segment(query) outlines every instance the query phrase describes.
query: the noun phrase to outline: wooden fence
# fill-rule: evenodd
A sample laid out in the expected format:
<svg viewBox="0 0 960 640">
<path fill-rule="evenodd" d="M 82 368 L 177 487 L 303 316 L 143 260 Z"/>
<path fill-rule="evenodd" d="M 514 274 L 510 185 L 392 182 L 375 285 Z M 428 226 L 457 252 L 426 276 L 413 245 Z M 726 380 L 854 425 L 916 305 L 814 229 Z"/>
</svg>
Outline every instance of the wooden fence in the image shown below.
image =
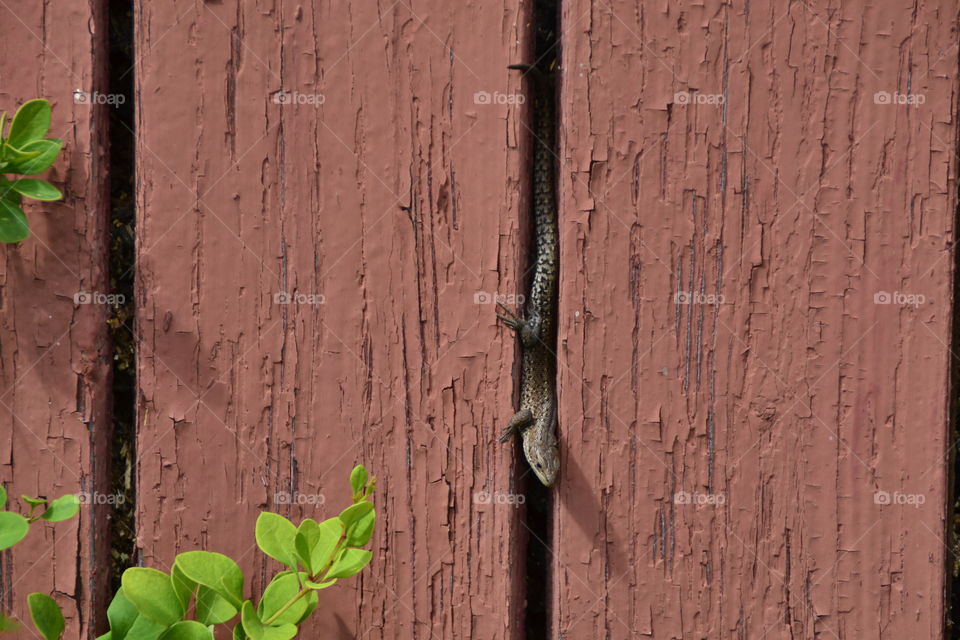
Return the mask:
<svg viewBox="0 0 960 640">
<path fill-rule="evenodd" d="M 560 183 L 561 276 L 558 351 L 562 472 L 554 492 L 551 539 L 531 539 L 522 508 L 477 497 L 523 495 L 525 463 L 493 438 L 514 411 L 517 346 L 489 300 L 523 291 L 527 242 L 526 113 L 519 76 L 505 69 L 529 51 L 530 2 L 206 2 L 175 0 L 135 6 L 136 146 L 137 543 L 142 564 L 167 569 L 176 553 L 203 547 L 237 557 L 259 591 L 270 567 L 255 548 L 252 523 L 262 509 L 299 517 L 327 514 L 348 498 L 346 475 L 360 461 L 379 477 L 373 565 L 358 579 L 326 591 L 305 638 L 522 638 L 526 590 L 549 589 L 549 638 L 943 638 L 944 634 L 949 472 L 950 357 L 957 183 L 958 10 L 946 0 L 567 1 L 561 2 Z M 66 201 L 31 208 L 32 238 L 4 249 L 0 277 L 0 479 L 16 494 L 109 491 L 111 362 L 103 305 L 76 303 L 77 292 L 109 292 L 106 106 L 75 101 L 73 92 L 106 86 L 106 3 L 2 3 L 2 109 L 36 96 L 54 102 L 54 132 L 68 144 L 50 179 L 65 187 Z M 2 605 L 22 616 L 26 592 L 53 591 L 69 617 L 69 637 L 92 637 L 105 604 L 107 506 L 87 505 L 73 522 L 47 526 L 2 560 Z M 549 585 L 528 585 L 523 572 L 527 543 L 549 546 Z"/>
</svg>

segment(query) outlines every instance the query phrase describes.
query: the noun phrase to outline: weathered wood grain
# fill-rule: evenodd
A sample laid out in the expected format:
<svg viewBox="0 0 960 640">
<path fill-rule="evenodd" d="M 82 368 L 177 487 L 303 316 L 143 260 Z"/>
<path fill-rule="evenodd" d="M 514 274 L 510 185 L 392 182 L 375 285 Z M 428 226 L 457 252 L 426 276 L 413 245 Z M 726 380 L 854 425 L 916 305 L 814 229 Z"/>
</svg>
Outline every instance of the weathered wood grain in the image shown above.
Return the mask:
<svg viewBox="0 0 960 640">
<path fill-rule="evenodd" d="M 572 0 L 564 3 L 560 391 L 564 471 L 557 512 L 555 621 L 560 638 L 942 638 L 948 373 L 956 187 L 957 5 L 939 0 L 869 2 L 642 2 Z M 923 95 L 923 104 L 885 104 L 889 94 Z"/>
<path fill-rule="evenodd" d="M 496 428 L 513 413 L 514 337 L 500 325 L 484 292 L 512 294 L 518 287 L 520 166 L 518 108 L 505 97 L 519 90 L 519 78 L 504 67 L 518 58 L 526 10 L 507 3 L 389 3 L 142 3 L 137 18 L 139 129 L 138 300 L 140 408 L 138 517 L 144 563 L 164 568 L 178 551 L 202 547 L 231 554 L 256 573 L 255 592 L 272 569 L 254 548 L 253 525 L 258 512 L 270 508 L 295 518 L 331 515 L 348 500 L 347 474 L 360 461 L 378 477 L 378 522 L 372 567 L 361 576 L 322 593 L 322 611 L 312 619 L 304 638 L 516 637 L 523 600 L 515 596 L 521 537 L 513 505 L 483 504 L 483 496 L 514 492 L 511 449 L 490 444 Z"/>
<path fill-rule="evenodd" d="M 105 91 L 104 27 L 100 5 L 71 0 L 55 3 L 10 2 L 0 6 L 5 37 L 0 38 L 0 109 L 11 115 L 26 99 L 47 98 L 53 106 L 53 122 L 49 135 L 65 140 L 64 152 L 46 176 L 66 194 L 63 202 L 26 204 L 32 236 L 19 244 L 0 246 L 0 478 L 14 500 L 22 494 L 56 497 L 66 493 L 103 493 L 107 485 L 109 424 L 108 419 L 110 359 L 106 333 L 107 307 L 79 294 L 108 294 L 106 271 L 107 206 L 106 106 L 73 98 L 75 92 Z M 34 590 L 52 594 L 63 609 L 68 624 L 65 637 L 76 638 L 93 633 L 97 609 L 104 609 L 105 573 L 93 573 L 93 566 L 109 566 L 105 535 L 97 535 L 94 526 L 105 525 L 110 506 L 86 504 L 76 519 L 56 524 L 35 524 L 25 542 L 1 556 L 0 606 L 30 626 L 25 597 Z M 23 629 L 17 637 L 34 638 L 33 630 Z"/>
</svg>

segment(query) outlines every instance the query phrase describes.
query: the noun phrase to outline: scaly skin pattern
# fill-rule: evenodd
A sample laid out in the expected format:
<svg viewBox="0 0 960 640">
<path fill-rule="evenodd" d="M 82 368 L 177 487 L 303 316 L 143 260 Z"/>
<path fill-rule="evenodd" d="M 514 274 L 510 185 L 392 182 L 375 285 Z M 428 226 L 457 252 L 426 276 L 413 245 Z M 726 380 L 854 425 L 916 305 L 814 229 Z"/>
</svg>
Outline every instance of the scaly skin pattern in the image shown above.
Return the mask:
<svg viewBox="0 0 960 640">
<path fill-rule="evenodd" d="M 510 67 L 527 72 L 534 95 L 534 134 L 533 173 L 535 236 L 535 271 L 524 318 L 505 310 L 510 317 L 500 316 L 508 325 L 519 333 L 522 345 L 522 371 L 520 409 L 505 429 L 503 441 L 515 433 L 521 434 L 525 457 L 539 480 L 546 486 L 553 486 L 559 470 L 559 455 L 556 436 L 557 406 L 555 387 L 555 339 L 557 292 L 559 271 L 557 210 L 555 196 L 553 150 L 553 94 L 548 81 L 538 70 L 522 65 Z"/>
</svg>

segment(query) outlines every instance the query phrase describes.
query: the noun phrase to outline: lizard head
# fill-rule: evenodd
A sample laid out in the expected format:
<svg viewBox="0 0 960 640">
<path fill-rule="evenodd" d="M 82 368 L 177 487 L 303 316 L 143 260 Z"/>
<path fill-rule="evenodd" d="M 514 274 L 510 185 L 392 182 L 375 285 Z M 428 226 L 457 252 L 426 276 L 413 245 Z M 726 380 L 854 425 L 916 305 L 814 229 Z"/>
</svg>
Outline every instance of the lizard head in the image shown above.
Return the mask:
<svg viewBox="0 0 960 640">
<path fill-rule="evenodd" d="M 554 484 L 559 470 L 559 453 L 555 439 L 545 443 L 524 439 L 524 446 L 525 455 L 536 476 L 545 486 L 550 487 Z"/>
</svg>

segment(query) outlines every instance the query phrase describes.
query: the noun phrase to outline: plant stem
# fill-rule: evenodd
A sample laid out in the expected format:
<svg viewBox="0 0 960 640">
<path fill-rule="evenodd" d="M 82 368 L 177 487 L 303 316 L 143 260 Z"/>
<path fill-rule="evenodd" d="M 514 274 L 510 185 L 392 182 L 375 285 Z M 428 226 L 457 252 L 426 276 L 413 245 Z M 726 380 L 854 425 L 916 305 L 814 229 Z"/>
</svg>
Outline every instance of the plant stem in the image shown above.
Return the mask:
<svg viewBox="0 0 960 640">
<path fill-rule="evenodd" d="M 266 620 L 261 623 L 265 625 L 269 625 L 275 621 L 281 615 L 312 590 L 308 587 L 301 587 L 297 594 Z M 316 582 L 322 575 L 328 571 L 342 547 L 346 537 L 345 534 L 342 534 L 332 553 L 325 567 L 314 575 L 309 576 L 310 582 Z"/>
<path fill-rule="evenodd" d="M 310 591 L 310 589 L 305 587 L 300 590 L 295 597 L 294 597 L 266 620 L 261 623 L 268 626 L 272 623 Z"/>
</svg>

